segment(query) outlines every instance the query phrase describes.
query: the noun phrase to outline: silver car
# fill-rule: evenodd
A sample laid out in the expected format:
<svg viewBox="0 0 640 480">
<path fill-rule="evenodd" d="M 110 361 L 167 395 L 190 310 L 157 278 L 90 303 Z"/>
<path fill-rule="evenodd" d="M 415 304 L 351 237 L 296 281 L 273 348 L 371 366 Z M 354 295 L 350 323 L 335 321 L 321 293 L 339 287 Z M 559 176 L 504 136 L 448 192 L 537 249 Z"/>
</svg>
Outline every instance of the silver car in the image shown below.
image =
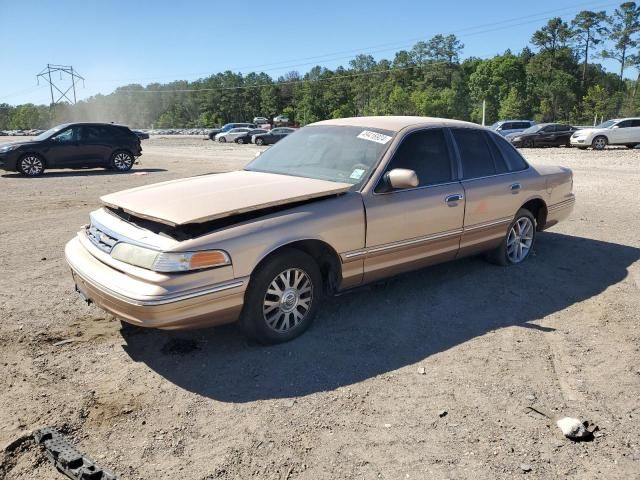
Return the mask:
<svg viewBox="0 0 640 480">
<path fill-rule="evenodd" d="M 525 120 L 507 120 L 505 121 L 500 121 L 493 124 L 490 128 L 503 136 L 506 136 L 513 133 L 519 133 L 535 125 L 535 121 Z"/>
</svg>

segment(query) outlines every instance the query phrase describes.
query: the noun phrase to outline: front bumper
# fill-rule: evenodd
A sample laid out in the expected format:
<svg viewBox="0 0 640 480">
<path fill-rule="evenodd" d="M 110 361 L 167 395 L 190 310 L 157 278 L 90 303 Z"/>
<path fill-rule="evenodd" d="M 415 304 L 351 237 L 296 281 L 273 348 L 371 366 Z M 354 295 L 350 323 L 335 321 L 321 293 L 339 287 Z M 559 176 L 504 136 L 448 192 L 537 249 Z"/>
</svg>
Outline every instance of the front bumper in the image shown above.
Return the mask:
<svg viewBox="0 0 640 480">
<path fill-rule="evenodd" d="M 587 142 L 587 138 L 585 137 L 579 138 L 575 138 L 571 137 L 570 140 L 570 144 L 573 146 L 589 146 L 591 142 Z"/>
<path fill-rule="evenodd" d="M 243 304 L 248 278 L 237 279 L 203 287 L 178 292 L 164 293 L 158 285 L 123 273 L 100 261 L 89 252 L 77 237 L 66 243 L 65 256 L 77 289 L 87 301 L 93 303 L 121 320 L 140 326 L 164 329 L 181 329 L 220 325 L 233 322 L 238 319 Z"/>
<path fill-rule="evenodd" d="M 17 160 L 18 156 L 15 151 L 8 151 L 10 152 L 0 153 L 0 169 L 10 171 L 15 171 L 16 169 Z"/>
</svg>

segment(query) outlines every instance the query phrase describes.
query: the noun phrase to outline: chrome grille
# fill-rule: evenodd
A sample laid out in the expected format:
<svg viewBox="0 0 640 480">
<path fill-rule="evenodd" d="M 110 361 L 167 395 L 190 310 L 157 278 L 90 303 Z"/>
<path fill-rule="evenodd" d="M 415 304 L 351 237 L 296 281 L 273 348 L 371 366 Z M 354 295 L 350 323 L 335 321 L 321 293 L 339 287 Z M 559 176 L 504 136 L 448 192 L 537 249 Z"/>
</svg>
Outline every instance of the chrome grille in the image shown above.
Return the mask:
<svg viewBox="0 0 640 480">
<path fill-rule="evenodd" d="M 118 241 L 117 239 L 107 234 L 103 231 L 93 224 L 92 224 L 87 227 L 86 232 L 87 237 L 97 248 L 109 254 Z"/>
</svg>

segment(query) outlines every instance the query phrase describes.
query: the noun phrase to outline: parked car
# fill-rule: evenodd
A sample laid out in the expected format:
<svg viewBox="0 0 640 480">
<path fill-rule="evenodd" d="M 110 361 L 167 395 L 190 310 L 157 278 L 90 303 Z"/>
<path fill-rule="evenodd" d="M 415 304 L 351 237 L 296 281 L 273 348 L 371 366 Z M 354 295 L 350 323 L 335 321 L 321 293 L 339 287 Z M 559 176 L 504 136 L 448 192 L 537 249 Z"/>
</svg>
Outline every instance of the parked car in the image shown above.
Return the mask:
<svg viewBox="0 0 640 480">
<path fill-rule="evenodd" d="M 416 117 L 361 117 L 322 121 L 305 127 L 284 141 L 264 151 L 241 171 L 199 176 L 140 187 L 101 197 L 103 207 L 90 213 L 90 221 L 66 246 L 65 255 L 79 294 L 122 320 L 141 326 L 174 329 L 228 323 L 238 320 L 246 333 L 264 344 L 291 340 L 308 328 L 325 296 L 414 269 L 468 255 L 486 252 L 490 260 L 501 265 L 522 264 L 535 246 L 536 232 L 549 228 L 569 216 L 574 204 L 572 170 L 554 166 L 531 167 L 513 146 L 496 133 L 467 122 Z M 450 288 L 456 289 L 455 279 L 449 279 Z"/>
<path fill-rule="evenodd" d="M 289 125 L 289 120 L 288 116 L 284 115 L 279 115 L 275 117 L 274 116 L 273 122 L 275 126 L 285 126 Z"/>
<path fill-rule="evenodd" d="M 252 142 L 258 145 L 268 145 L 275 144 L 283 138 L 292 133 L 296 131 L 296 129 L 284 127 L 279 128 L 275 128 L 267 133 L 253 135 Z"/>
<path fill-rule="evenodd" d="M 40 175 L 48 168 L 85 168 L 102 167 L 119 171 L 131 170 L 136 158 L 142 154 L 140 139 L 127 126 L 101 123 L 69 123 L 57 126 L 27 141 L 1 145 L 0 150 L 0 169 L 19 172 L 32 177 Z"/>
<path fill-rule="evenodd" d="M 500 134 L 504 136 L 514 133 L 522 132 L 527 129 L 536 124 L 534 121 L 526 120 L 508 120 L 506 121 L 500 121 L 493 124 L 490 128 Z"/>
<path fill-rule="evenodd" d="M 245 127 L 255 129 L 256 125 L 252 123 L 226 123 L 222 128 L 218 129 L 211 129 L 208 136 L 211 140 L 215 140 L 215 136 L 219 133 L 224 133 L 234 128 L 238 128 Z"/>
<path fill-rule="evenodd" d="M 596 150 L 602 150 L 608 145 L 623 145 L 629 148 L 635 148 L 640 142 L 640 118 L 624 118 L 622 119 L 614 119 L 606 121 L 595 127 L 581 129 L 575 132 L 571 137 L 570 141 L 571 145 L 583 149 L 590 147 Z"/>
<path fill-rule="evenodd" d="M 235 128 L 231 129 L 226 132 L 222 132 L 215 135 L 215 140 L 222 143 L 227 142 L 233 142 L 236 138 L 245 134 L 252 130 L 251 128 L 247 127 L 241 127 L 239 128 Z"/>
<path fill-rule="evenodd" d="M 519 133 L 513 133 L 505 136 L 514 146 L 528 148 L 548 146 L 570 146 L 570 137 L 577 129 L 569 125 L 557 123 L 543 123 L 531 127 Z"/>
<path fill-rule="evenodd" d="M 141 140 L 145 139 L 149 139 L 149 133 L 137 130 L 132 130 L 134 134 L 138 136 Z"/>
<path fill-rule="evenodd" d="M 244 134 L 237 136 L 234 141 L 239 144 L 246 144 L 251 143 L 252 137 L 255 135 L 261 134 L 268 133 L 268 130 L 258 128 L 260 129 L 254 129 L 250 130 Z"/>
<path fill-rule="evenodd" d="M 269 123 L 269 119 L 265 117 L 254 117 L 253 122 L 256 126 L 264 125 Z"/>
</svg>

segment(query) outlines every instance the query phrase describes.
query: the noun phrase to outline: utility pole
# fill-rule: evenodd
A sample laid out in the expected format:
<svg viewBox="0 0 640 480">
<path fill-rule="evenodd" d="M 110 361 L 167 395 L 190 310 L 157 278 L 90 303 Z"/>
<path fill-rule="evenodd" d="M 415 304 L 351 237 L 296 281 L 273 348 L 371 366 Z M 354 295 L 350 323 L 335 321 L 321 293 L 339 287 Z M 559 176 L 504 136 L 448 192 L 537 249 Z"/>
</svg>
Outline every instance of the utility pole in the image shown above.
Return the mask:
<svg viewBox="0 0 640 480">
<path fill-rule="evenodd" d="M 37 76 L 37 81 L 39 85 L 40 77 L 50 85 L 51 100 L 50 107 L 53 111 L 55 105 L 65 100 L 72 104 L 76 104 L 76 84 L 82 81 L 84 86 L 85 79 L 75 71 L 72 66 L 48 64 Z M 55 81 L 52 77 L 52 73 L 59 72 L 60 86 L 56 85 Z M 64 91 L 62 90 L 69 83 L 65 82 L 66 77 L 70 77 L 71 83 Z M 73 100 L 67 95 L 72 92 Z M 57 92 L 54 96 L 54 88 Z"/>
<path fill-rule="evenodd" d="M 485 122 L 486 106 L 486 101 L 487 100 L 483 99 L 482 104 L 482 126 L 485 126 Z"/>
</svg>

